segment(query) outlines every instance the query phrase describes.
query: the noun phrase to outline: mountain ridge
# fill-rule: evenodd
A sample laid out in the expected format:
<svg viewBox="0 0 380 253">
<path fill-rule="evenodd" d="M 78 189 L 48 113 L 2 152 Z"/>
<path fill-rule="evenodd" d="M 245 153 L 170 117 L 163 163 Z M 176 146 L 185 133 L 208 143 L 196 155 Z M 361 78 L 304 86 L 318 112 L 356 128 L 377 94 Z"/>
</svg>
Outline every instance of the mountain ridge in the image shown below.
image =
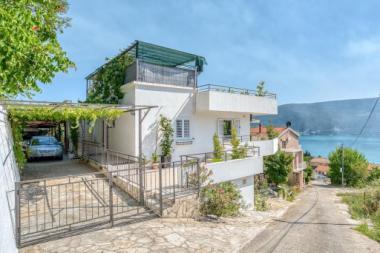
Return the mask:
<svg viewBox="0 0 380 253">
<path fill-rule="evenodd" d="M 263 116 L 257 117 L 265 125 L 271 124 L 275 126 L 284 126 L 286 122 L 290 121 L 294 129 L 305 135 L 315 135 L 319 134 L 323 135 L 338 134 L 355 134 L 359 133 L 375 102 L 376 98 L 363 98 L 361 99 L 350 99 L 308 103 L 295 103 L 285 104 L 278 106 L 278 115 Z M 370 136 L 380 134 L 380 106 L 378 105 L 373 114 L 363 134 Z"/>
</svg>

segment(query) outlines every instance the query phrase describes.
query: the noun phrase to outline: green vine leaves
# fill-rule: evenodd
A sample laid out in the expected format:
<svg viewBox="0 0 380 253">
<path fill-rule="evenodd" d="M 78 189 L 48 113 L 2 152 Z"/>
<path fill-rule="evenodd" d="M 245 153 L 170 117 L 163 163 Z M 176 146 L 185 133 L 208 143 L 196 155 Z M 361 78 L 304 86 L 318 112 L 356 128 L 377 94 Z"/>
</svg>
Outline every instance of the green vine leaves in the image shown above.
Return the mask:
<svg viewBox="0 0 380 253">
<path fill-rule="evenodd" d="M 7 106 L 8 116 L 11 123 L 14 142 L 14 152 L 18 166 L 22 170 L 26 162 L 25 155 L 22 150 L 22 133 L 24 124 L 29 121 L 41 121 L 62 122 L 67 121 L 71 123 L 71 128 L 77 129 L 81 120 L 89 121 L 90 125 L 89 132 L 92 132 L 96 120 L 101 119 L 105 120 L 108 124 L 120 117 L 123 112 L 123 110 L 115 108 L 83 108 L 79 107 L 75 108 L 71 107 L 60 107 L 56 108 L 39 106 L 34 107 L 30 106 L 11 106 Z"/>
</svg>

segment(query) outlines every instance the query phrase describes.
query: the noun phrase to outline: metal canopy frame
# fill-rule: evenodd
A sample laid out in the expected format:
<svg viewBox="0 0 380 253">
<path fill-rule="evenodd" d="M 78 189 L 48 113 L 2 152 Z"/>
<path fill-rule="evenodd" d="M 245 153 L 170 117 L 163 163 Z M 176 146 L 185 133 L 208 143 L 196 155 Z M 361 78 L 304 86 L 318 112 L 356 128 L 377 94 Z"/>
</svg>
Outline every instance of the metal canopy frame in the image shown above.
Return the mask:
<svg viewBox="0 0 380 253">
<path fill-rule="evenodd" d="M 7 106 L 20 106 L 20 108 L 27 109 L 24 107 L 50 107 L 53 109 L 68 107 L 75 109 L 76 108 L 102 109 L 119 109 L 125 112 L 129 112 L 143 110 L 147 110 L 158 107 L 157 106 L 137 105 L 132 105 L 110 104 L 102 104 L 80 103 L 75 103 L 70 101 L 56 102 L 43 101 L 25 100 L 0 100 L 0 105 Z"/>
<path fill-rule="evenodd" d="M 149 63 L 162 66 L 186 68 L 195 69 L 199 72 L 202 72 L 204 66 L 207 62 L 205 57 L 181 51 L 138 40 L 136 40 L 133 44 L 113 58 L 106 63 L 97 68 L 97 69 L 86 77 L 87 80 L 92 78 L 100 70 L 113 60 L 127 53 L 130 55 L 136 60 L 137 59 Z"/>
</svg>

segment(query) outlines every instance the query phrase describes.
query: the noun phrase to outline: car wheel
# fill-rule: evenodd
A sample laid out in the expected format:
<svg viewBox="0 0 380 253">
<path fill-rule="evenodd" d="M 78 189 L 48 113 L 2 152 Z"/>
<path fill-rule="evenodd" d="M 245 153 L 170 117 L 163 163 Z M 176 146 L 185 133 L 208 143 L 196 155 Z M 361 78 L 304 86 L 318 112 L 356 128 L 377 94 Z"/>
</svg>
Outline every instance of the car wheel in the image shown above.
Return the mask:
<svg viewBox="0 0 380 253">
<path fill-rule="evenodd" d="M 63 156 L 62 155 L 57 158 L 59 160 L 63 160 Z"/>
</svg>

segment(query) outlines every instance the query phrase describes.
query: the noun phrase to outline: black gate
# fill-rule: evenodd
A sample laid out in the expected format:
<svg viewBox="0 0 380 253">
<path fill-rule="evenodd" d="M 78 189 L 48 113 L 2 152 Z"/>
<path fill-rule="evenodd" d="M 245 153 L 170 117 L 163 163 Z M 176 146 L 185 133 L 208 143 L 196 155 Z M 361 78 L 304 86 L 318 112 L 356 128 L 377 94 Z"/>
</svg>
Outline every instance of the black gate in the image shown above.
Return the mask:
<svg viewBox="0 0 380 253">
<path fill-rule="evenodd" d="M 18 246 L 21 247 L 55 238 L 81 233 L 93 229 L 103 228 L 112 226 L 116 223 L 134 222 L 162 215 L 164 209 L 173 204 L 176 199 L 199 190 L 199 160 L 161 164 L 157 167 L 153 166 L 139 166 L 138 158 L 108 150 L 105 155 L 94 149 L 92 158 L 102 158 L 103 163 L 98 163 L 102 169 L 98 172 L 87 173 L 79 175 L 32 180 L 17 182 L 15 187 L 16 219 L 16 237 Z"/>
</svg>

